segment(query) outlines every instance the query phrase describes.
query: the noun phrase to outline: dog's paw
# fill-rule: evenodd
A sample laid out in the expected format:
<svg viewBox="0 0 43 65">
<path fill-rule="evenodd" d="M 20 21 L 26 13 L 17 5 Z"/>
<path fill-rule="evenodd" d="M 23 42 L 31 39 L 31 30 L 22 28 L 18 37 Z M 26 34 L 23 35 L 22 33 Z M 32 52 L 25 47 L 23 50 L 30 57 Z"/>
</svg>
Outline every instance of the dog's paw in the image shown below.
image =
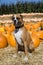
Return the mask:
<svg viewBox="0 0 43 65">
<path fill-rule="evenodd" d="M 26 55 L 25 58 L 23 60 L 26 62 L 28 62 L 28 57 Z"/>
<path fill-rule="evenodd" d="M 17 54 L 14 54 L 13 57 L 16 58 L 17 56 Z"/>
<path fill-rule="evenodd" d="M 18 54 L 22 53 L 20 52 L 22 51 L 18 51 Z"/>
</svg>

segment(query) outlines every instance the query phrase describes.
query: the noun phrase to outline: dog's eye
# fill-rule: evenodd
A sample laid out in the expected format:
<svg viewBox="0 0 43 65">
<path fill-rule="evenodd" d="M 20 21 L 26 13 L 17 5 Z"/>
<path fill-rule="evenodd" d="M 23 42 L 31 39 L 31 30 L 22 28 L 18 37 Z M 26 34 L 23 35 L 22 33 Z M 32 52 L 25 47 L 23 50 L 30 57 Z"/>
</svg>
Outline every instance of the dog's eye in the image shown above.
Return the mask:
<svg viewBox="0 0 43 65">
<path fill-rule="evenodd" d="M 17 17 L 18 21 L 20 18 Z"/>
<path fill-rule="evenodd" d="M 15 16 L 14 19 L 15 21 Z"/>
</svg>

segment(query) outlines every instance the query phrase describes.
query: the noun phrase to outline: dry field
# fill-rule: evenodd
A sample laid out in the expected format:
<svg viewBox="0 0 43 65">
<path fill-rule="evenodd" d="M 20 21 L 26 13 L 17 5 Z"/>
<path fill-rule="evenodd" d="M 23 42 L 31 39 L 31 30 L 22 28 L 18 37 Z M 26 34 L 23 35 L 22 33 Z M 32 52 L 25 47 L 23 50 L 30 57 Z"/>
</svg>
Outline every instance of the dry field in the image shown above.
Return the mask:
<svg viewBox="0 0 43 65">
<path fill-rule="evenodd" d="M 23 20 L 26 22 L 35 21 L 35 22 L 39 21 L 43 21 L 43 13 L 30 13 L 28 14 L 25 13 L 21 14 L 23 16 Z M 4 22 L 2 23 L 7 22 L 12 22 L 12 20 L 11 19 L 13 14 L 9 14 L 11 15 L 0 15 L 0 22 Z M 15 14 L 13 15 L 17 15 L 19 14 Z"/>
<path fill-rule="evenodd" d="M 10 46 L 6 47 L 8 48 L 0 49 L 0 65 L 43 65 L 43 43 L 41 43 L 39 47 L 36 49 L 34 53 L 28 53 L 28 62 L 26 62 L 23 60 L 25 56 L 24 52 L 20 52 L 19 50 L 17 57 L 15 57 L 15 49 Z"/>
<path fill-rule="evenodd" d="M 41 42 L 39 46 L 37 49 L 36 48 L 34 53 L 28 53 L 28 62 L 26 62 L 23 60 L 25 56 L 24 52 L 18 52 L 18 54 L 16 58 L 15 55 L 15 49 L 9 45 L 8 47 L 1 49 L 0 50 L 0 65 L 43 65 L 43 41 L 42 44 Z M 32 15 L 30 14 L 29 13 L 29 17 L 28 21 L 30 21 L 32 20 L 31 19 L 35 21 L 36 18 L 38 22 L 39 18 L 42 22 L 43 20 L 43 14 L 39 14 L 41 15 L 37 14 L 37 16 L 35 13 L 34 17 L 32 13 Z M 1 22 L 5 21 L 6 22 L 7 21 L 11 21 L 10 14 L 9 17 L 6 18 L 6 16 L 0 16 L 0 22 L 3 21 Z M 25 19 L 25 15 L 28 15 L 26 14 L 24 15 L 22 14 L 24 17 L 24 21 Z M 12 16 L 12 15 L 11 14 L 11 16 Z M 3 17 L 4 17 L 4 18 L 3 19 Z M 26 20 L 27 22 L 27 19 Z M 30 19 L 30 20 L 29 20 L 29 19 Z"/>
</svg>

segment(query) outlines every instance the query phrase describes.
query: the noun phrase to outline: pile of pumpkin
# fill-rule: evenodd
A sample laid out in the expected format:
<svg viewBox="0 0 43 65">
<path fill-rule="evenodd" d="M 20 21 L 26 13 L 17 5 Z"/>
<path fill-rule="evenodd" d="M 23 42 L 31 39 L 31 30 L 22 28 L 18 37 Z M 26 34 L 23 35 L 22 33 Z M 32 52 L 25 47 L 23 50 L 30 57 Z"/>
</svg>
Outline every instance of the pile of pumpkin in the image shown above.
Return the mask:
<svg viewBox="0 0 43 65">
<path fill-rule="evenodd" d="M 0 48 L 4 48 L 4 47 L 8 46 L 9 43 L 12 47 L 16 47 L 16 42 L 15 38 L 13 34 L 14 29 L 15 31 L 15 25 L 14 27 L 13 23 L 3 23 L 5 24 L 1 23 L 0 24 Z M 40 28 L 43 28 L 43 22 L 35 22 L 37 23 L 33 22 L 29 22 L 27 23 L 28 22 L 24 23 L 24 26 L 30 34 L 33 41 L 35 47 L 39 46 L 40 42 L 42 42 L 43 40 L 43 30 L 40 30 Z"/>
<path fill-rule="evenodd" d="M 43 22 L 27 22 L 25 23 L 24 24 L 24 25 L 27 30 L 30 34 L 33 42 L 34 44 L 34 46 L 35 48 L 39 46 L 40 42 L 43 42 Z"/>
<path fill-rule="evenodd" d="M 15 47 L 16 46 L 16 42 L 14 37 L 12 33 L 15 29 L 14 25 L 11 23 L 3 23 L 5 24 L 1 23 L 0 24 L 0 48 L 4 48 L 4 47 L 8 46 L 9 43 L 12 47 Z"/>
</svg>

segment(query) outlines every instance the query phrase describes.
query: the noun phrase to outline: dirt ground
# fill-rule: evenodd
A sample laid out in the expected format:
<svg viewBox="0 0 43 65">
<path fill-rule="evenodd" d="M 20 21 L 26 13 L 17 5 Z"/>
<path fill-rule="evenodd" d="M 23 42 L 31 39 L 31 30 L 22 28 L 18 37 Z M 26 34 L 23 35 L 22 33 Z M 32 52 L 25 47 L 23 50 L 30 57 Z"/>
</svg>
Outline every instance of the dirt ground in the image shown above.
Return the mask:
<svg viewBox="0 0 43 65">
<path fill-rule="evenodd" d="M 43 43 L 40 43 L 39 47 L 36 49 L 34 53 L 28 53 L 28 62 L 26 62 L 23 60 L 25 56 L 24 52 L 19 52 L 17 56 L 15 58 L 15 49 L 13 48 L 9 45 L 8 47 L 1 49 L 0 50 L 0 65 L 43 65 Z"/>
</svg>

